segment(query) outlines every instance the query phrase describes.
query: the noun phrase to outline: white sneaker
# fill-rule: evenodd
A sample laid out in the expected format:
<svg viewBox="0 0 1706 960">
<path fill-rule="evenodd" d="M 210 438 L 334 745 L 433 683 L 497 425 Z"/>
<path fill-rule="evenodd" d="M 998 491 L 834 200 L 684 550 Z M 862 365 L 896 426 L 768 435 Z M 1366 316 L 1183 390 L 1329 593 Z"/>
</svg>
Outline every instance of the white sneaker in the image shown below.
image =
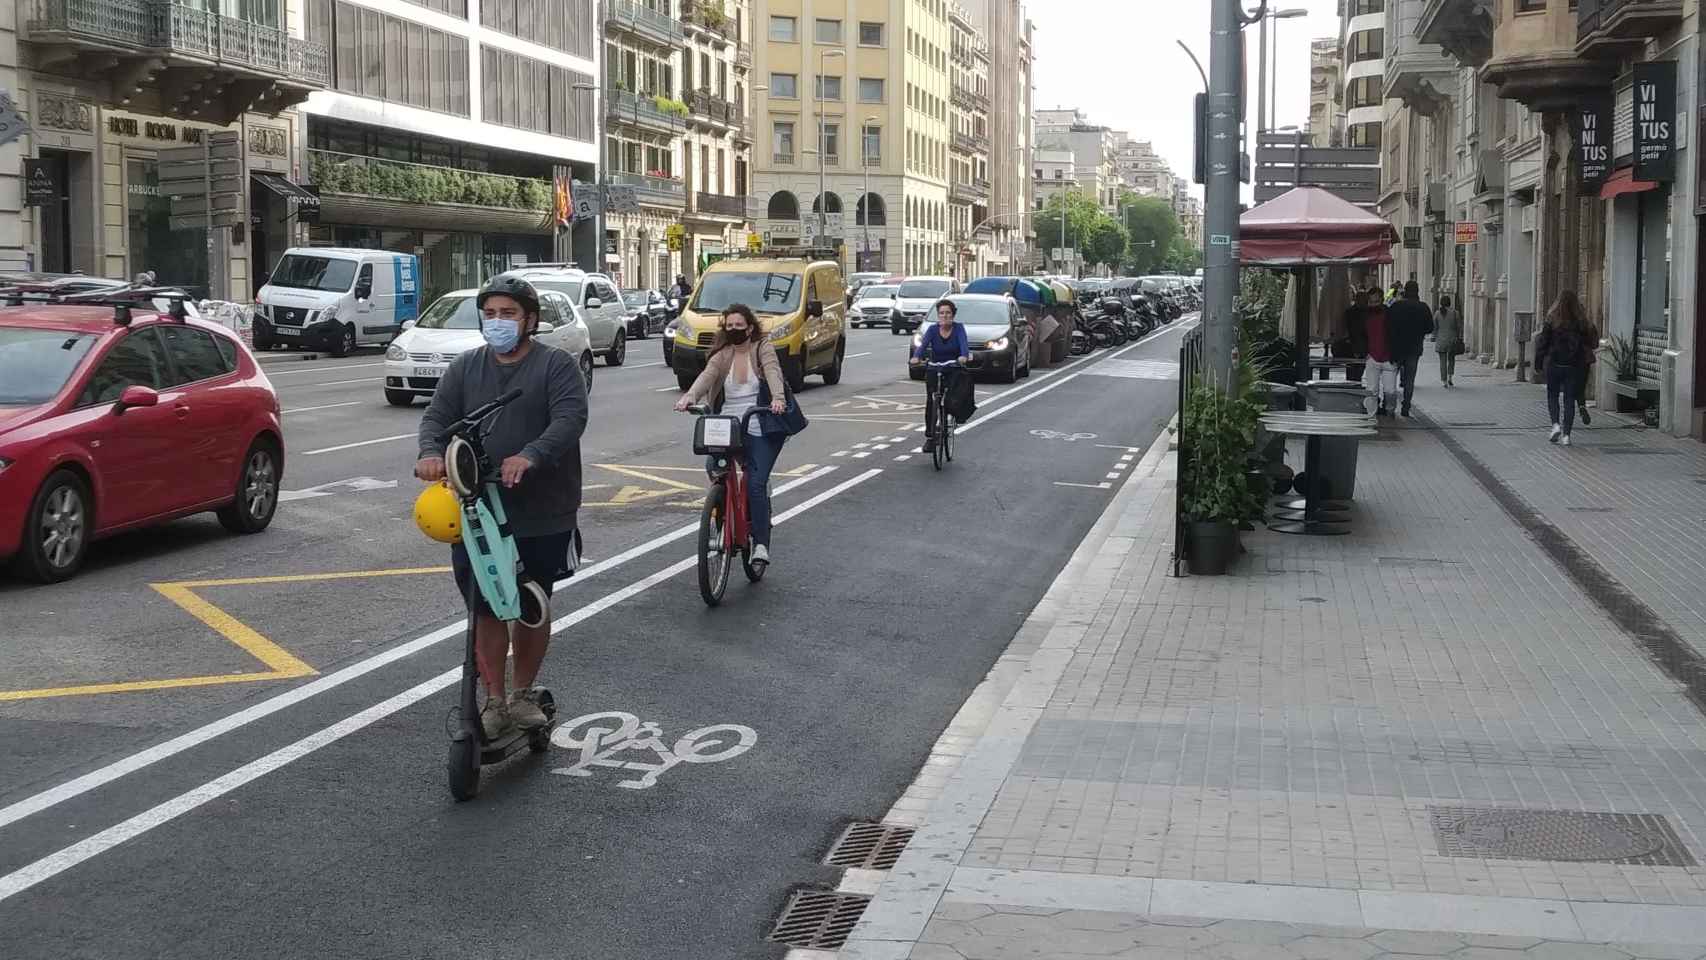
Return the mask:
<svg viewBox="0 0 1706 960">
<path fill-rule="evenodd" d="M 1562 435 L 1562 428 L 1557 424 L 1552 424 L 1548 442 L 1557 443 Z"/>
<path fill-rule="evenodd" d="M 1568 434 L 1564 434 L 1559 441 L 1561 445 L 1566 447 L 1571 445 L 1571 439 Z"/>
<path fill-rule="evenodd" d="M 770 560 L 767 546 L 762 544 L 755 544 L 752 550 L 751 559 L 752 564 L 768 564 Z"/>
</svg>

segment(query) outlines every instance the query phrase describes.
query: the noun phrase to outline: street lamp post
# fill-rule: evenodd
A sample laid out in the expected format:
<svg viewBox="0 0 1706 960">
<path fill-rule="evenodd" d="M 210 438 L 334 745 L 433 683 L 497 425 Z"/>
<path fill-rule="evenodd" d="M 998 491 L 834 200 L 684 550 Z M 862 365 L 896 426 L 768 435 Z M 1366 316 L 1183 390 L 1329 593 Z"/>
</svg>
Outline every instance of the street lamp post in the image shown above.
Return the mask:
<svg viewBox="0 0 1706 960">
<path fill-rule="evenodd" d="M 1259 61 L 1257 80 L 1257 90 L 1258 100 L 1251 157 L 1252 175 L 1255 169 L 1262 131 L 1272 125 L 1269 117 L 1270 109 L 1267 96 L 1269 79 L 1268 56 L 1268 20 L 1291 19 L 1306 16 L 1308 11 L 1301 8 L 1290 8 L 1282 10 L 1267 10 L 1265 2 L 1258 14 L 1260 20 Z M 1277 116 L 1277 81 L 1279 54 L 1277 21 L 1274 26 L 1274 103 L 1272 109 Z"/>
<path fill-rule="evenodd" d="M 845 57 L 845 52 L 840 49 L 829 49 L 820 52 L 819 61 L 819 69 L 816 79 L 817 122 L 819 127 L 819 149 L 818 153 L 819 179 L 819 192 L 816 204 L 818 215 L 818 236 L 820 244 L 826 233 L 826 218 L 827 212 L 825 172 L 825 158 L 827 149 L 824 110 L 824 99 L 825 83 L 824 70 L 825 60 L 829 57 Z"/>
<path fill-rule="evenodd" d="M 861 160 L 864 170 L 864 191 L 856 207 L 856 215 L 862 210 L 863 235 L 861 255 L 858 259 L 858 268 L 862 271 L 866 270 L 869 259 L 870 247 L 869 219 L 870 215 L 869 199 L 870 195 L 869 184 L 870 157 L 865 155 L 864 146 L 864 133 L 862 128 L 860 132 Z M 875 115 L 864 119 L 864 126 L 874 125 L 880 121 Z"/>
</svg>

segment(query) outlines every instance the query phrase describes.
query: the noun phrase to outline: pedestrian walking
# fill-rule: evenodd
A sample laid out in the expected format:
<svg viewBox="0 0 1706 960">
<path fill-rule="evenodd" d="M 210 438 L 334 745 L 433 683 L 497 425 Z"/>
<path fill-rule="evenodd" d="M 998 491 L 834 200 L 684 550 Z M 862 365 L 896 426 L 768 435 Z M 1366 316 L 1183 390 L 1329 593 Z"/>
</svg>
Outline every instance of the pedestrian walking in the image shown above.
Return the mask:
<svg viewBox="0 0 1706 960">
<path fill-rule="evenodd" d="M 1367 346 L 1368 363 L 1365 383 L 1376 400 L 1378 416 L 1391 416 L 1391 403 L 1397 396 L 1397 367 L 1392 361 L 1389 347 L 1387 311 L 1381 301 L 1380 292 L 1376 287 L 1367 294 L 1367 304 L 1363 315 Z"/>
<path fill-rule="evenodd" d="M 1366 321 L 1368 292 L 1352 286 L 1350 303 L 1343 315 L 1345 334 L 1334 343 L 1333 356 L 1360 361 L 1367 357 L 1367 338 Z M 1358 382 L 1364 379 L 1366 364 L 1361 362 L 1347 363 L 1345 375 L 1348 381 Z"/>
<path fill-rule="evenodd" d="M 1455 358 L 1464 352 L 1461 316 L 1454 307 L 1450 296 L 1442 295 L 1439 300 L 1439 309 L 1435 314 L 1435 340 L 1440 372 L 1440 379 L 1446 388 L 1454 387 Z"/>
<path fill-rule="evenodd" d="M 1587 407 L 1586 396 L 1587 383 L 1593 366 L 1597 361 L 1597 350 L 1602 335 L 1597 326 L 1583 318 L 1586 325 L 1585 361 L 1578 369 L 1578 379 L 1576 396 L 1578 409 L 1578 418 L 1584 426 L 1591 425 L 1591 416 Z"/>
<path fill-rule="evenodd" d="M 1392 360 L 1397 366 L 1402 392 L 1401 416 L 1410 417 L 1416 376 L 1426 337 L 1435 331 L 1434 317 L 1430 308 L 1419 299 L 1419 285 L 1413 280 L 1404 284 L 1402 297 L 1387 308 L 1387 337 Z"/>
<path fill-rule="evenodd" d="M 1573 291 L 1563 291 L 1547 315 L 1546 322 L 1535 341 L 1536 367 L 1545 371 L 1548 413 L 1551 421 L 1549 442 L 1571 445 L 1571 431 L 1578 404 L 1578 388 L 1585 378 L 1583 371 L 1588 364 L 1588 334 L 1591 329 L 1579 300 Z"/>
</svg>

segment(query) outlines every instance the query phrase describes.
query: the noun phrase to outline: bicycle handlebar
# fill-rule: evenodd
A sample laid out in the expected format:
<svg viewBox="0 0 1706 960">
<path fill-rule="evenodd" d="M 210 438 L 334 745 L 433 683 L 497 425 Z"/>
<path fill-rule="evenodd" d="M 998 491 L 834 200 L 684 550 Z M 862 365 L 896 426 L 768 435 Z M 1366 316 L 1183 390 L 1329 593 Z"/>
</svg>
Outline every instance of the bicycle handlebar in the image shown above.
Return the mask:
<svg viewBox="0 0 1706 960">
<path fill-rule="evenodd" d="M 521 388 L 513 388 L 497 398 L 474 409 L 454 423 L 441 435 L 440 440 L 446 440 L 458 433 L 476 425 L 504 406 L 521 397 L 524 392 Z"/>
<path fill-rule="evenodd" d="M 958 369 L 963 367 L 964 363 L 959 359 L 948 361 L 924 361 L 920 364 L 927 369 Z"/>
</svg>

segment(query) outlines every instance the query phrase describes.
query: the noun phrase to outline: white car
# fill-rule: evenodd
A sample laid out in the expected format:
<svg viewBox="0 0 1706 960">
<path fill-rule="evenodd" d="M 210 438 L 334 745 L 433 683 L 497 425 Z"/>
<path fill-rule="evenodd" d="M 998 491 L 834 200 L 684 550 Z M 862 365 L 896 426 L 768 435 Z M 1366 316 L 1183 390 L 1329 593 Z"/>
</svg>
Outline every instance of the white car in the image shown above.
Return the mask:
<svg viewBox="0 0 1706 960">
<path fill-rule="evenodd" d="M 411 406 L 416 396 L 431 396 L 450 361 L 463 352 L 483 345 L 475 288 L 448 292 L 435 302 L 391 343 L 386 352 L 384 386 L 385 400 L 396 406 Z M 575 305 L 562 293 L 541 292 L 541 315 L 536 337 L 539 341 L 576 356 L 589 393 L 592 389 L 594 356 L 587 327 Z"/>
<path fill-rule="evenodd" d="M 897 305 L 898 284 L 870 284 L 861 288 L 853 302 L 848 314 L 849 326 L 856 328 L 865 326 L 878 327 L 891 326 Z"/>
<path fill-rule="evenodd" d="M 911 333 L 932 318 L 935 305 L 942 298 L 960 291 L 960 286 L 954 278 L 945 276 L 913 276 L 905 279 L 899 286 L 895 294 L 896 308 L 890 331 L 895 334 Z"/>
</svg>

